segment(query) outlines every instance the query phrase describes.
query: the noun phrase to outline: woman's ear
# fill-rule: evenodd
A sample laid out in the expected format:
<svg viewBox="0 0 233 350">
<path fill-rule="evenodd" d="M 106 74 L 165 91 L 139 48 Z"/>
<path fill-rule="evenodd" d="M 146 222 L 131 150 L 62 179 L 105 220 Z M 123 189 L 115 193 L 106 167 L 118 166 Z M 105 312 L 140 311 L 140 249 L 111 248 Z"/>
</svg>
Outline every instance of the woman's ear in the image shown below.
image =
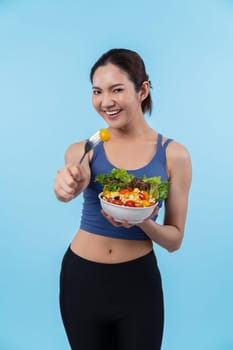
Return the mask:
<svg viewBox="0 0 233 350">
<path fill-rule="evenodd" d="M 150 92 L 150 85 L 149 81 L 144 81 L 141 86 L 140 93 L 139 91 L 140 95 L 140 99 L 142 103 L 148 96 Z"/>
</svg>

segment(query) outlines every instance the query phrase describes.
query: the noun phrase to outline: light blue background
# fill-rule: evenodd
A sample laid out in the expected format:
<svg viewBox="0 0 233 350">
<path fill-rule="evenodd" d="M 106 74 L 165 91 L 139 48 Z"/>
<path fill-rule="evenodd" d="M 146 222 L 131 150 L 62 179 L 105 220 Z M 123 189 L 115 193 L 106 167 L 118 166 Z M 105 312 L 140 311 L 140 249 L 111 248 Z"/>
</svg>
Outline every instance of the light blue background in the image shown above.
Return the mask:
<svg viewBox="0 0 233 350">
<path fill-rule="evenodd" d="M 1 126 L 0 130 L 1 180 L 0 227 L 1 231 L 0 278 L 0 350 L 64 350 L 69 349 L 60 316 L 58 302 L 58 283 L 61 259 L 78 226 L 81 208 L 81 197 L 68 204 L 58 202 L 53 193 L 53 182 L 57 169 L 63 166 L 63 157 L 66 147 L 76 141 L 88 137 L 105 124 L 91 107 L 91 86 L 89 80 L 89 70 L 96 59 L 106 50 L 113 47 L 126 47 L 138 51 L 144 58 L 153 86 L 154 113 L 148 120 L 152 127 L 186 145 L 191 154 L 193 166 L 193 179 L 185 237 L 181 250 L 171 254 L 155 246 L 163 279 L 166 313 L 163 350 L 233 350 L 233 337 L 232 226 L 233 222 L 232 205 L 233 190 L 232 185 L 233 159 L 232 123 L 233 111 L 233 0 L 159 1 L 155 0 L 135 1 L 113 1 L 82 2 L 71 0 L 34 1 L 0 0 L 0 110 Z"/>
</svg>

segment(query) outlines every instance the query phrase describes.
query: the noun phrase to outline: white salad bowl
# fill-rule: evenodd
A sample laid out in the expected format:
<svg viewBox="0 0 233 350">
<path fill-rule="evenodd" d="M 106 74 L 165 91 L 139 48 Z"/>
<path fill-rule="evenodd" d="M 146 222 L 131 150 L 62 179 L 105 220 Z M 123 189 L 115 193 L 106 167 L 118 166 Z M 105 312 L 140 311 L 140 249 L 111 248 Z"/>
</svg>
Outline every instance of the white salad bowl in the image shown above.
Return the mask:
<svg viewBox="0 0 233 350">
<path fill-rule="evenodd" d="M 131 207 L 120 205 L 114 204 L 102 199 L 102 196 L 103 192 L 102 192 L 98 195 L 100 202 L 101 206 L 104 211 L 104 212 L 113 217 L 114 220 L 120 222 L 124 220 L 131 224 L 135 224 L 140 223 L 142 222 L 152 214 L 154 210 L 158 203 L 154 204 L 153 206 L 145 207 Z"/>
</svg>

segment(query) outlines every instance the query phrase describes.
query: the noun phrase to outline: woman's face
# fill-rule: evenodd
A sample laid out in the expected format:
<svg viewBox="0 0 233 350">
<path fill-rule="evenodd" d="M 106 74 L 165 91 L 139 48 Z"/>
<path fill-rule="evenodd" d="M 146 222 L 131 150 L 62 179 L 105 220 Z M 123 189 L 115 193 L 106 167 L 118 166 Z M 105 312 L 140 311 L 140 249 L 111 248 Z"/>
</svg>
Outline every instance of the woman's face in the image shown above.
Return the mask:
<svg viewBox="0 0 233 350">
<path fill-rule="evenodd" d="M 98 67 L 94 74 L 92 90 L 93 90 L 92 101 L 93 105 L 96 110 L 104 119 L 108 125 L 115 127 L 122 127 L 131 122 L 135 122 L 135 117 L 143 115 L 142 108 L 141 110 L 142 95 L 141 91 L 136 92 L 133 82 L 129 80 L 127 73 L 121 70 L 116 65 L 108 64 L 107 65 Z"/>
</svg>

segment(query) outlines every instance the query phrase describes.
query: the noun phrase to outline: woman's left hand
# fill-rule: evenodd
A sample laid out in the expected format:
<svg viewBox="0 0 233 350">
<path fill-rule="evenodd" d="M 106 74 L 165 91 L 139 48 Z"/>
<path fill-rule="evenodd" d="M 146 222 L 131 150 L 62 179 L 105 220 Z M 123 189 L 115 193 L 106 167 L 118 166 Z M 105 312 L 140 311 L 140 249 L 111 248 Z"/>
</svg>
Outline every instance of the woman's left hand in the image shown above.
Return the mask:
<svg viewBox="0 0 233 350">
<path fill-rule="evenodd" d="M 133 224 L 128 223 L 126 220 L 122 221 L 118 222 L 120 221 L 115 221 L 112 216 L 109 215 L 104 212 L 104 210 L 101 210 L 102 215 L 114 226 L 117 227 L 122 227 L 129 228 L 133 226 Z"/>
</svg>

